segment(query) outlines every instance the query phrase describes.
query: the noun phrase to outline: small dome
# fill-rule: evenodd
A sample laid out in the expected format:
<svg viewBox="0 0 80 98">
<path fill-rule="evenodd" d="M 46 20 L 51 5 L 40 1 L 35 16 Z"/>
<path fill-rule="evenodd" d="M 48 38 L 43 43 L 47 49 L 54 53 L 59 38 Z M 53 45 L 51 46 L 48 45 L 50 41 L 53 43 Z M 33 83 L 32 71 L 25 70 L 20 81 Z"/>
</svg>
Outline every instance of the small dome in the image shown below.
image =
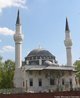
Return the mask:
<svg viewBox="0 0 80 98">
<path fill-rule="evenodd" d="M 46 65 L 51 65 L 54 64 L 50 61 L 47 60 L 43 63 Z"/>
</svg>

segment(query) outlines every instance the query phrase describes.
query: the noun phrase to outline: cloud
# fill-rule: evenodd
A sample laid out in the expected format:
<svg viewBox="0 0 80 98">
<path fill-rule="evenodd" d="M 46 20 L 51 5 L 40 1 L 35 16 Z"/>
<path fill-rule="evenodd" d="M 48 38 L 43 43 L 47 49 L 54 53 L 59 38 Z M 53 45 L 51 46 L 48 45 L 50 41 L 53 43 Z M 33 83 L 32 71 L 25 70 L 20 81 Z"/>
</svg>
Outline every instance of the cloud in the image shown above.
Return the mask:
<svg viewBox="0 0 80 98">
<path fill-rule="evenodd" d="M 15 48 L 13 46 L 7 45 L 8 46 L 4 46 L 0 49 L 0 53 L 10 52 L 14 52 Z"/>
<path fill-rule="evenodd" d="M 2 9 L 9 7 L 16 7 L 27 8 L 26 5 L 27 0 L 0 0 L 0 11 L 2 11 Z"/>
<path fill-rule="evenodd" d="M 0 53 L 3 53 L 2 49 L 1 51 L 0 49 Z"/>
<path fill-rule="evenodd" d="M 0 41 L 1 42 L 2 42 L 1 38 Z"/>
<path fill-rule="evenodd" d="M 5 35 L 13 35 L 14 33 L 14 31 L 8 28 L 4 27 L 2 28 L 0 28 L 0 34 Z"/>
<path fill-rule="evenodd" d="M 1 49 L 6 52 L 10 52 L 14 51 L 14 47 L 12 46 L 5 46 Z"/>
</svg>

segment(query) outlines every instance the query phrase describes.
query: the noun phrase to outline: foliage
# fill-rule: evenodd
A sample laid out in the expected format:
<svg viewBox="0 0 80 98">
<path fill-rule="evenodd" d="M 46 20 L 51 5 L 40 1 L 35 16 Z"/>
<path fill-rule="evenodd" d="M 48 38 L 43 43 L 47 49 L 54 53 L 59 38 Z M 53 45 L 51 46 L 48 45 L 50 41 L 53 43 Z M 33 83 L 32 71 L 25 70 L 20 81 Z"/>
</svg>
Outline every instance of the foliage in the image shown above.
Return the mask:
<svg viewBox="0 0 80 98">
<path fill-rule="evenodd" d="M 9 60 L 8 60 L 4 62 L 3 63 L 1 56 L 0 58 L 0 89 L 5 88 L 12 88 L 13 86 L 13 81 L 14 71 L 15 65 L 13 61 Z"/>
<path fill-rule="evenodd" d="M 74 64 L 76 71 L 77 71 L 76 74 L 79 78 L 80 81 L 80 60 L 76 60 L 76 62 Z"/>
</svg>

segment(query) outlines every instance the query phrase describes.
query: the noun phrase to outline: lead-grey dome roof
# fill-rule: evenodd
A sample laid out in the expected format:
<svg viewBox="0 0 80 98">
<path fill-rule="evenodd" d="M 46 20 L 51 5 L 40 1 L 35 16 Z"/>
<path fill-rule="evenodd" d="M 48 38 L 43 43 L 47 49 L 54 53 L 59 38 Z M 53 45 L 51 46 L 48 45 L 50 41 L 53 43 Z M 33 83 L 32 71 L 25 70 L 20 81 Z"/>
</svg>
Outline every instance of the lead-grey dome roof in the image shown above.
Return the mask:
<svg viewBox="0 0 80 98">
<path fill-rule="evenodd" d="M 55 56 L 51 54 L 48 50 L 41 49 L 39 48 L 40 49 L 35 49 L 30 52 L 27 57 L 36 56 L 42 56 L 55 58 Z"/>
<path fill-rule="evenodd" d="M 30 65 L 35 64 L 39 65 L 40 60 L 41 60 L 43 65 L 44 65 L 46 60 L 57 63 L 57 62 L 54 55 L 52 54 L 47 50 L 40 48 L 36 49 L 35 49 L 30 52 L 25 58 L 25 62 L 27 62 L 28 60 L 29 64 Z"/>
</svg>

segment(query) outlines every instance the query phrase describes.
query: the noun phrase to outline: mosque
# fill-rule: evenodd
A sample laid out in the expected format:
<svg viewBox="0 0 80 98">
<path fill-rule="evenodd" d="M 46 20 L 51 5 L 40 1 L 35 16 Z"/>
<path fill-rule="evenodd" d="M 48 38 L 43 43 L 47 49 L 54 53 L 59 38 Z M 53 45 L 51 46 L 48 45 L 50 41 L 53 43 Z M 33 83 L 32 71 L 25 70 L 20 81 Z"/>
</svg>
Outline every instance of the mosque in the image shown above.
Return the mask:
<svg viewBox="0 0 80 98">
<path fill-rule="evenodd" d="M 23 36 L 21 23 L 20 18 L 19 11 L 18 9 L 16 24 L 16 31 L 14 35 L 15 49 L 15 65 L 14 82 L 14 87 L 16 88 L 20 88 L 24 90 L 26 92 L 33 92 L 31 93 L 40 92 L 46 92 L 63 91 L 69 91 L 79 86 L 79 84 L 75 74 L 76 71 L 72 64 L 72 50 L 71 52 L 72 44 L 72 40 L 70 34 L 69 26 L 68 23 L 68 19 L 66 18 L 65 35 L 64 46 L 65 44 L 66 50 L 67 64 L 62 66 L 58 64 L 58 63 L 55 56 L 47 50 L 41 48 L 35 49 L 32 50 L 25 58 L 25 60 L 23 64 L 22 63 L 22 48 Z"/>
</svg>

